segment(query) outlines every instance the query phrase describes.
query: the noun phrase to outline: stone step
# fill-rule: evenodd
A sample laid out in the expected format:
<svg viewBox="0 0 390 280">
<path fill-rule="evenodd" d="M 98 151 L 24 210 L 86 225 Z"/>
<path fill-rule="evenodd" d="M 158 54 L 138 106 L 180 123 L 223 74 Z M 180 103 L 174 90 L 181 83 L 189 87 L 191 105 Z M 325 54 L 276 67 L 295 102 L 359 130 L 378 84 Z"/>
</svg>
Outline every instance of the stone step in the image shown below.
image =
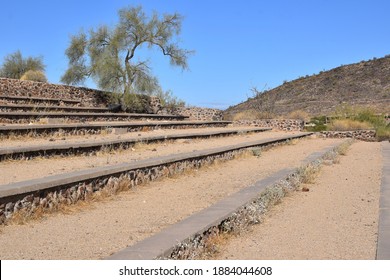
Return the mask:
<svg viewBox="0 0 390 280">
<path fill-rule="evenodd" d="M 0 95 L 0 101 L 2 100 L 14 103 L 18 103 L 22 102 L 25 103 L 47 103 L 60 105 L 63 104 L 76 105 L 81 103 L 83 101 L 76 99 L 72 99 L 52 98 L 39 97 L 21 96 Z"/>
<path fill-rule="evenodd" d="M 176 174 L 192 168 L 198 168 L 202 166 L 210 164 L 216 160 L 226 160 L 233 159 L 235 155 L 239 155 L 249 148 L 275 145 L 295 139 L 306 137 L 313 133 L 301 133 L 297 134 L 270 138 L 248 142 L 243 142 L 239 144 L 203 150 L 164 156 L 131 162 L 94 168 L 50 176 L 38 179 L 29 180 L 0 186 L 0 222 L 3 222 L 12 215 L 13 210 L 25 209 L 27 212 L 32 211 L 38 206 L 51 208 L 60 203 L 64 203 L 71 204 L 84 199 L 96 191 L 100 191 L 104 188 L 111 193 L 117 193 L 121 181 L 130 187 L 135 186 L 144 182 L 150 181 Z"/>
<path fill-rule="evenodd" d="M 184 120 L 182 121 L 158 121 L 126 122 L 119 123 L 115 122 L 89 123 L 57 124 L 8 125 L 0 125 L 0 140 L 2 137 L 17 136 L 26 136 L 43 137 L 57 135 L 61 136 L 74 135 L 78 135 L 99 134 L 103 131 L 111 133 L 115 130 L 125 130 L 125 132 L 129 132 L 145 130 L 166 129 L 202 128 L 205 127 L 224 127 L 232 123 L 228 121 L 192 121 Z"/>
<path fill-rule="evenodd" d="M 64 119 L 67 121 L 79 122 L 94 121 L 120 121 L 143 120 L 183 120 L 189 117 L 186 116 L 174 115 L 145 114 L 129 113 L 81 113 L 59 112 L 0 112 L 0 123 L 29 123 L 37 121 L 43 118 L 49 119 L 53 118 L 58 119 Z"/>
<path fill-rule="evenodd" d="M 63 143 L 57 144 L 50 144 L 16 147 L 4 147 L 0 148 L 0 161 L 12 159 L 30 159 L 41 156 L 46 158 L 58 155 L 66 156 L 81 155 L 89 155 L 94 154 L 106 147 L 110 149 L 116 149 L 118 148 L 127 149 L 133 146 L 137 143 L 147 143 L 158 142 L 181 139 L 189 139 L 204 138 L 228 136 L 232 135 L 262 132 L 272 130 L 269 128 L 253 128 L 251 129 L 231 129 L 220 131 L 209 131 L 194 133 L 169 133 L 159 136 L 153 136 L 135 137 L 123 139 L 112 139 L 96 141 Z"/>
<path fill-rule="evenodd" d="M 42 105 L 20 104 L 6 104 L 4 105 L 0 104 L 0 112 L 13 112 L 17 111 L 26 112 L 37 112 L 35 111 L 44 112 L 51 112 L 55 111 L 68 112 L 76 112 L 80 113 L 89 112 L 110 112 L 108 108 L 90 107 L 80 107 L 72 106 L 74 107 L 64 106 L 50 106 Z"/>
</svg>

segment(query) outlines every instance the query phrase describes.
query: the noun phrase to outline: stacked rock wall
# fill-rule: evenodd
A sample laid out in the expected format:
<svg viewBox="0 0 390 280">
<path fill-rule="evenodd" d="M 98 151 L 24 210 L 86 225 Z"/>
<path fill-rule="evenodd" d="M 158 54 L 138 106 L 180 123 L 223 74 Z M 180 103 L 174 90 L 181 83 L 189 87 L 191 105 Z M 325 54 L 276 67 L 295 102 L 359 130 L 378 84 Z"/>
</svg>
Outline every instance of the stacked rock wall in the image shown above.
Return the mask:
<svg viewBox="0 0 390 280">
<path fill-rule="evenodd" d="M 0 95 L 13 96 L 22 96 L 46 98 L 66 99 L 75 100 L 79 100 L 80 102 L 79 106 L 83 106 L 106 107 L 107 95 L 103 91 L 81 87 L 77 87 L 30 81 L 25 81 L 14 79 L 0 78 Z"/>
<path fill-rule="evenodd" d="M 376 133 L 375 130 L 357 130 L 355 131 L 325 131 L 321 132 L 321 136 L 325 138 L 351 138 L 366 141 L 377 141 L 376 137 Z"/>
<path fill-rule="evenodd" d="M 106 107 L 110 102 L 110 93 L 99 90 L 82 87 L 78 87 L 46 83 L 30 81 L 25 81 L 14 79 L 0 78 L 0 96 L 9 96 L 32 97 L 56 99 L 71 100 L 76 100 L 81 102 L 74 106 L 87 107 Z M 161 108 L 161 103 L 159 97 L 150 97 L 150 105 L 154 113 L 157 113 Z"/>
<path fill-rule="evenodd" d="M 293 119 L 259 119 L 257 120 L 238 120 L 233 122 L 234 125 L 243 126 L 269 127 L 277 130 L 290 131 L 302 131 L 304 128 L 305 123 L 303 120 Z"/>
<path fill-rule="evenodd" d="M 179 107 L 174 109 L 173 109 L 171 113 L 179 115 L 188 116 L 190 120 L 209 121 L 221 121 L 223 117 L 222 112 L 222 110 L 210 108 L 194 107 Z"/>
</svg>

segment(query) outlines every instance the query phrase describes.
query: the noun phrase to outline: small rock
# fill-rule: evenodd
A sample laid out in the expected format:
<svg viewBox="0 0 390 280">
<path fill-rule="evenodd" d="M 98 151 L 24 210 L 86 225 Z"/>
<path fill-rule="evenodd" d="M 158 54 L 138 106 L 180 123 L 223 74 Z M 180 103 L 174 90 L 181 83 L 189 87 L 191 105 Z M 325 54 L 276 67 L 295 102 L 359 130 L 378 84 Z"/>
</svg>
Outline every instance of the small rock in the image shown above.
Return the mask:
<svg viewBox="0 0 390 280">
<path fill-rule="evenodd" d="M 309 192 L 310 189 L 306 187 L 303 187 L 302 190 L 302 192 Z"/>
</svg>

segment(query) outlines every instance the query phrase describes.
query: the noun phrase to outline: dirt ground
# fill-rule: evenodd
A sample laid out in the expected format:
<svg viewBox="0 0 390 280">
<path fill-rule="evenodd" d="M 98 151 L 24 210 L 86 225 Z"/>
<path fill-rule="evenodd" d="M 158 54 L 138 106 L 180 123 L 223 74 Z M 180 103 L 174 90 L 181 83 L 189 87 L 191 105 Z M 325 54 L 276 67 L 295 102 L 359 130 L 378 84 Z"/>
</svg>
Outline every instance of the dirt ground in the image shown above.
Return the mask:
<svg viewBox="0 0 390 280">
<path fill-rule="evenodd" d="M 304 159 L 313 152 L 321 150 L 335 143 L 340 143 L 344 140 L 309 138 L 297 141 L 262 152 L 260 157 L 250 155 L 226 162 L 222 162 L 172 178 L 162 179 L 134 189 L 107 200 L 79 206 L 68 212 L 48 215 L 42 220 L 30 222 L 24 225 L 11 225 L 0 227 L 0 259 L 98 259 L 106 257 L 115 252 L 148 237 L 231 194 L 260 180 L 283 168 L 299 167 Z M 212 147 L 213 141 L 222 140 L 229 144 L 234 144 L 233 138 L 225 138 L 193 141 L 189 144 L 180 145 L 180 151 Z M 378 193 L 373 189 L 356 192 L 363 199 L 370 199 L 369 205 L 376 205 Z M 372 223 L 378 215 L 366 219 L 361 210 L 357 209 L 357 214 L 346 213 L 340 208 L 338 218 L 350 214 L 356 220 L 362 219 L 367 223 Z M 312 209 L 301 209 L 303 215 L 307 215 L 306 222 L 315 223 L 316 217 Z M 364 155 L 364 160 L 377 157 L 378 149 L 373 143 L 366 147 L 372 153 Z M 251 140 L 260 133 L 247 136 L 236 136 L 240 139 L 235 141 Z M 377 165 L 372 165 L 370 175 L 373 179 L 377 177 Z M 14 167 L 19 177 L 28 167 Z M 345 200 L 350 200 L 348 191 L 340 200 L 346 205 Z M 336 177 L 333 184 L 340 185 L 339 177 L 330 173 L 330 177 Z M 357 241 L 361 242 L 361 236 L 354 232 L 352 236 L 358 236 Z M 354 160 L 350 169 L 353 170 L 358 161 Z M 317 193 L 313 191 L 304 195 L 309 197 Z M 34 174 L 36 169 L 30 166 L 29 171 Z M 50 162 L 45 168 L 52 168 Z M 151 147 L 142 147 L 147 151 Z M 343 170 L 342 176 L 347 176 Z M 322 202 L 320 198 L 315 203 Z M 70 162 L 74 165 L 73 158 Z M 216 145 L 222 145 L 219 141 Z M 363 144 L 357 143 L 357 147 Z"/>
<path fill-rule="evenodd" d="M 379 195 L 382 163 L 380 143 L 358 142 L 352 145 L 346 156 L 340 157 L 340 164 L 324 166 L 314 184 L 307 185 L 309 192 L 295 192 L 273 208 L 267 215 L 263 223 L 253 227 L 247 232 L 228 240 L 227 244 L 220 247 L 220 254 L 215 257 L 219 259 L 315 259 L 357 259 L 370 260 L 375 259 L 378 227 Z"/>
</svg>

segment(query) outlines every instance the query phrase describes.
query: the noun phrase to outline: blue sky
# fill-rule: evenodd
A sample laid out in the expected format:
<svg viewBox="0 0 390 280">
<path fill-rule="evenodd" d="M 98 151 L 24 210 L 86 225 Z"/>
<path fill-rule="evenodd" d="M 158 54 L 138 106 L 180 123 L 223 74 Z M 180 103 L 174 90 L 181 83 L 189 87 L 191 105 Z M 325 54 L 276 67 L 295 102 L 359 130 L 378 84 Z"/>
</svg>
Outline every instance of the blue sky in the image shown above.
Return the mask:
<svg viewBox="0 0 390 280">
<path fill-rule="evenodd" d="M 76 33 L 82 29 L 87 30 L 102 24 L 114 25 L 117 21 L 117 10 L 124 7 L 142 5 L 147 14 L 155 11 L 162 13 L 179 12 L 184 18 L 180 39 L 182 48 L 194 50 L 195 54 L 189 58 L 189 71 L 171 67 L 167 58 L 155 52 L 149 52 L 153 72 L 159 79 L 163 89 L 170 90 L 189 105 L 223 108 L 239 103 L 251 96 L 250 88 L 255 87 L 259 89 L 272 88 L 301 76 L 310 75 L 342 65 L 384 56 L 390 53 L 390 1 L 380 0 L 347 1 L 339 0 L 321 0 L 315 1 L 301 0 L 289 1 L 275 0 L 264 1 L 258 0 L 240 1 L 170 0 L 160 1 L 84 0 L 50 1 L 44 0 L 3 1 L 1 8 L 0 64 L 7 54 L 20 50 L 24 56 L 43 56 L 48 80 L 53 83 L 60 83 L 60 78 L 67 68 L 67 60 L 64 53 L 69 43 L 69 36 Z M 86 86 L 95 87 L 90 81 Z"/>
</svg>

